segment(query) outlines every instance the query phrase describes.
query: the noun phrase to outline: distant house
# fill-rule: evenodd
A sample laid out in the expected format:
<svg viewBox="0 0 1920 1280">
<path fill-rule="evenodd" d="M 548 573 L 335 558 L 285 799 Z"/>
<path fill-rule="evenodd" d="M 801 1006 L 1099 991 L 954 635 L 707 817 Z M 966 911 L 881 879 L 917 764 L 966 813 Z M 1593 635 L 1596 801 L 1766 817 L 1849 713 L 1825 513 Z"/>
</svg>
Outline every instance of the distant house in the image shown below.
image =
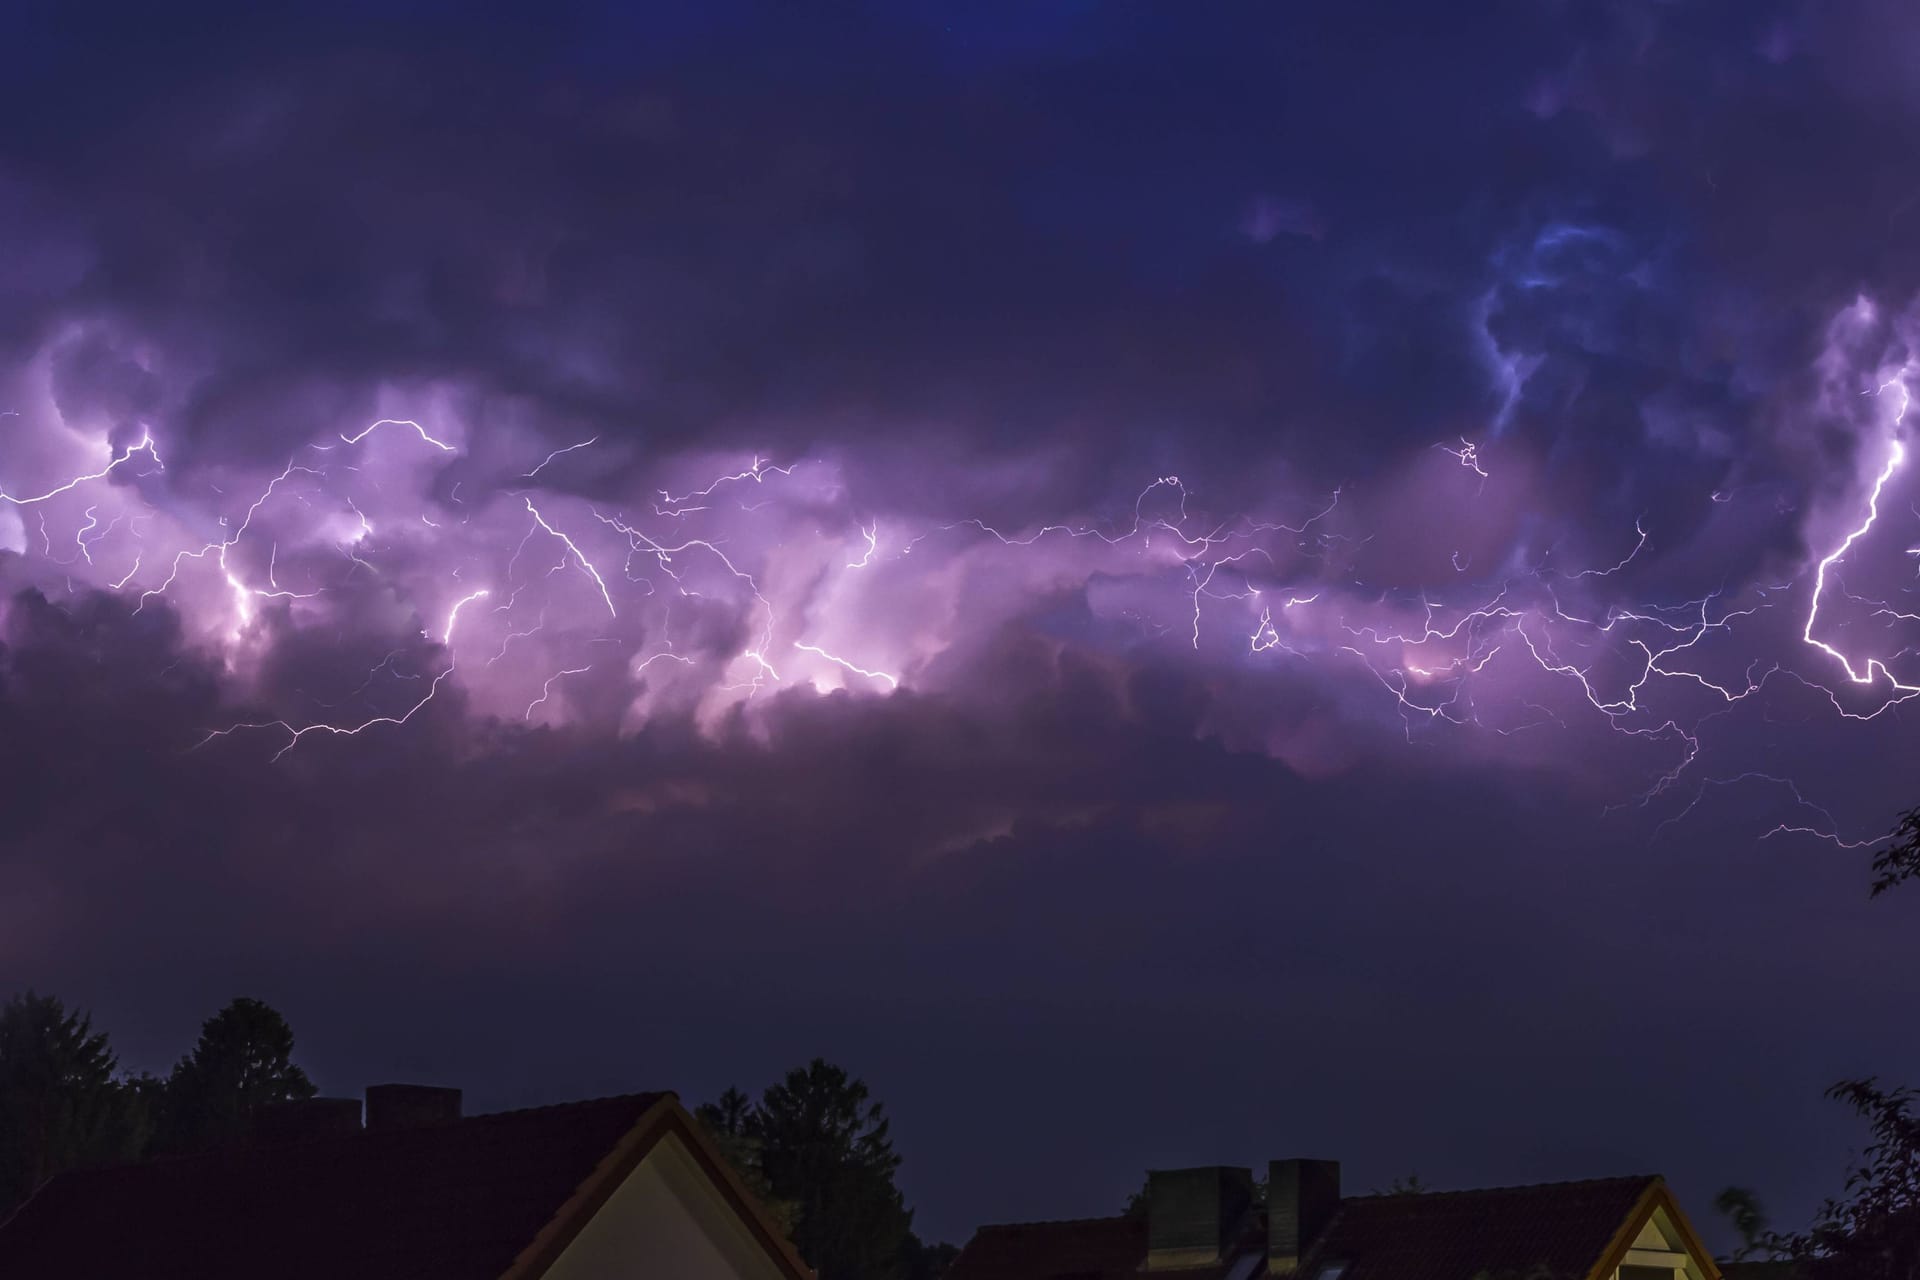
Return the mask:
<svg viewBox="0 0 1920 1280">
<path fill-rule="evenodd" d="M 1336 1161 L 1272 1161 L 1264 1206 L 1258 1203 L 1249 1169 L 1203 1168 L 1150 1173 L 1145 1214 L 1107 1218 L 982 1227 L 961 1252 L 945 1280 L 1129 1280 L 1163 1274 L 1171 1280 L 1251 1280 L 1294 1275 L 1300 1280 L 1721 1280 L 1721 1274 L 1660 1177 L 1646 1176 L 1478 1190 L 1342 1197 Z"/>
<path fill-rule="evenodd" d="M 389 1084 L 367 1090 L 364 1127 L 358 1099 L 319 1099 L 273 1110 L 255 1143 L 205 1154 L 66 1173 L 48 1181 L 0 1227 L 0 1275 L 9 1280 L 402 1280 L 579 1280 L 647 1276 L 710 1280 L 810 1280 L 810 1273 L 672 1093 L 642 1094 L 462 1118 L 458 1091 Z"/>
</svg>

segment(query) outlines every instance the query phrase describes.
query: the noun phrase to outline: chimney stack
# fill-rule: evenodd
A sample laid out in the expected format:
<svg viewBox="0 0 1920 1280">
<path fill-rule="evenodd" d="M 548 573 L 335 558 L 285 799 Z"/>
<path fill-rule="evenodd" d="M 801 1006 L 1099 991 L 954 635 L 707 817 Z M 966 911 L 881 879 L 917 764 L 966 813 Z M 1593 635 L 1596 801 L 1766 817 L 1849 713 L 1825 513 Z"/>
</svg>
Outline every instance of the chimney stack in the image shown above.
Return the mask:
<svg viewBox="0 0 1920 1280">
<path fill-rule="evenodd" d="M 358 1132 L 361 1127 L 361 1105 L 358 1099 L 316 1097 L 309 1099 L 270 1104 L 260 1107 L 253 1115 L 253 1132 L 256 1142 L 265 1145 L 284 1145 L 341 1136 Z"/>
<path fill-rule="evenodd" d="M 1333 1217 L 1340 1204 L 1340 1167 L 1337 1161 L 1294 1159 L 1270 1161 L 1267 1197 L 1268 1223 L 1268 1273 L 1275 1277 L 1292 1274 Z"/>
<path fill-rule="evenodd" d="M 369 1086 L 366 1091 L 366 1128 L 374 1131 L 431 1126 L 459 1120 L 462 1114 L 462 1091 L 456 1088 L 390 1083 Z"/>
<path fill-rule="evenodd" d="M 1152 1271 L 1205 1266 L 1223 1261 L 1247 1225 L 1253 1198 L 1253 1182 L 1249 1168 L 1204 1167 L 1179 1170 L 1149 1172 L 1148 1201 L 1149 1248 L 1146 1269 Z"/>
</svg>

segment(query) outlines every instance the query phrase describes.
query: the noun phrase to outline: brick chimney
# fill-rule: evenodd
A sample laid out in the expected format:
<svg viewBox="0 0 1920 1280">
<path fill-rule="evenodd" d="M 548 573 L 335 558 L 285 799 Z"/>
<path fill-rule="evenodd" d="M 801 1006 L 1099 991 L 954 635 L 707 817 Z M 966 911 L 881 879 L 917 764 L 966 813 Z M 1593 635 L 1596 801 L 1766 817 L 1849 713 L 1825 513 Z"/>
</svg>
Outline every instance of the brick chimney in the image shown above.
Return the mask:
<svg viewBox="0 0 1920 1280">
<path fill-rule="evenodd" d="M 456 1088 L 390 1083 L 369 1086 L 366 1091 L 366 1127 L 370 1130 L 386 1130 L 443 1124 L 460 1119 L 462 1114 L 462 1091 Z"/>
<path fill-rule="evenodd" d="M 1152 1271 L 1205 1266 L 1224 1261 L 1247 1226 L 1252 1205 L 1253 1182 L 1250 1169 L 1229 1167 L 1203 1167 L 1179 1170 L 1149 1172 L 1148 1199 L 1149 1250 L 1145 1269 Z"/>
<path fill-rule="evenodd" d="M 1275 1277 L 1293 1273 L 1334 1216 L 1340 1204 L 1340 1167 L 1337 1161 L 1300 1159 L 1270 1161 L 1267 1197 L 1268 1223 L 1268 1273 Z"/>
<path fill-rule="evenodd" d="M 308 1099 L 271 1104 L 260 1107 L 253 1115 L 253 1138 L 261 1145 L 284 1145 L 340 1136 L 359 1132 L 361 1127 L 361 1104 L 358 1099 L 316 1097 Z"/>
</svg>

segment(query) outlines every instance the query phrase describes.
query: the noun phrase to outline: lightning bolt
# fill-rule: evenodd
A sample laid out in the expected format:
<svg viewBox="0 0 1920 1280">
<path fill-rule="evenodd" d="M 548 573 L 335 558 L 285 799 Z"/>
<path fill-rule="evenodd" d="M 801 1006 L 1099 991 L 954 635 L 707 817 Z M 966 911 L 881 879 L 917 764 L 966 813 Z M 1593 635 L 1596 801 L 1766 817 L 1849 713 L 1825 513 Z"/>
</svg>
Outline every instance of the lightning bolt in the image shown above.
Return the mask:
<svg viewBox="0 0 1920 1280">
<path fill-rule="evenodd" d="M 747 468 L 739 472 L 720 476 L 703 488 L 676 496 L 663 489 L 658 491 L 661 503 L 656 505 L 656 513 L 665 516 L 681 516 L 707 508 L 684 506 L 693 499 L 708 497 L 723 485 L 746 481 L 760 484 L 769 476 L 789 476 L 794 468 L 792 465 L 781 467 L 769 465 L 756 454 Z"/>
<path fill-rule="evenodd" d="M 1890 441 L 1886 461 L 1873 483 L 1867 501 L 1867 511 L 1860 524 L 1817 564 L 1812 594 L 1801 635 L 1803 642 L 1821 651 L 1837 662 L 1851 683 L 1866 685 L 1884 678 L 1902 701 L 1920 692 L 1920 686 L 1901 683 L 1880 659 L 1868 658 L 1860 669 L 1836 647 L 1817 638 L 1814 634 L 1829 572 L 1875 524 L 1879 517 L 1879 504 L 1888 481 L 1900 470 L 1906 459 L 1905 444 L 1897 438 Z M 1894 421 L 1896 429 L 1901 425 L 1910 402 L 1910 395 L 1903 380 L 1895 379 L 1881 385 L 1880 392 L 1895 386 L 1901 393 L 1901 402 Z"/>
<path fill-rule="evenodd" d="M 546 703 L 556 682 L 564 677 L 587 673 L 591 667 L 581 667 L 562 670 L 547 678 L 543 685 L 541 696 L 529 703 L 523 716 L 523 720 L 530 719 L 534 709 Z"/>
<path fill-rule="evenodd" d="M 352 435 L 342 433 L 339 438 L 348 445 L 357 444 L 382 427 L 399 427 L 411 429 L 425 442 L 444 452 L 450 453 L 457 452 L 455 447 L 431 435 L 417 422 L 410 420 L 380 419 Z"/>
<path fill-rule="evenodd" d="M 563 543 L 586 574 L 594 581 L 612 618 L 618 616 L 606 583 L 598 570 L 586 557 L 569 537 L 552 526 L 534 506 L 530 499 L 524 499 L 526 508 L 543 530 Z"/>
<path fill-rule="evenodd" d="M 877 521 L 874 525 L 862 528 L 861 532 L 866 545 L 864 553 L 858 562 L 849 562 L 845 567 L 849 569 L 859 569 L 867 567 L 871 562 L 877 550 Z"/>
<path fill-rule="evenodd" d="M 851 672 L 867 678 L 885 681 L 890 688 L 898 688 L 900 681 L 897 677 L 886 672 L 864 668 L 816 646 L 795 641 L 793 648 L 814 654 Z"/>
<path fill-rule="evenodd" d="M 549 453 L 544 460 L 529 472 L 523 473 L 522 478 L 531 479 L 535 478 L 550 464 L 556 459 L 566 454 L 588 447 L 598 442 L 596 436 L 579 443 L 555 450 Z"/>
<path fill-rule="evenodd" d="M 284 719 L 238 724 L 210 732 L 195 748 L 202 747 L 213 741 L 244 730 L 276 728 L 288 734 L 288 741 L 271 759 L 277 763 L 311 734 L 353 737 L 379 726 L 402 726 L 409 722 L 413 716 L 435 698 L 442 684 L 456 670 L 454 652 L 449 646 L 449 659 L 445 668 L 435 676 L 426 693 L 401 715 L 372 717 L 357 724 L 345 726 L 324 722 L 311 723 L 297 728 Z M 444 642 L 450 646 L 459 612 L 464 606 L 490 594 L 483 588 L 457 600 L 449 610 L 443 632 Z"/>
<path fill-rule="evenodd" d="M 74 490 L 82 484 L 105 478 L 132 459 L 137 453 L 146 452 L 164 471 L 164 463 L 160 457 L 150 432 L 143 432 L 141 439 L 122 453 L 114 457 L 101 470 L 74 477 L 57 487 L 40 494 L 26 497 L 11 496 L 0 487 L 0 499 L 17 506 L 35 505 Z"/>
<path fill-rule="evenodd" d="M 1460 440 L 1460 449 L 1455 449 L 1443 444 L 1434 447 L 1456 458 L 1462 467 L 1471 471 L 1483 481 L 1489 478 L 1489 473 L 1481 467 L 1477 445 L 1463 436 Z"/>
</svg>

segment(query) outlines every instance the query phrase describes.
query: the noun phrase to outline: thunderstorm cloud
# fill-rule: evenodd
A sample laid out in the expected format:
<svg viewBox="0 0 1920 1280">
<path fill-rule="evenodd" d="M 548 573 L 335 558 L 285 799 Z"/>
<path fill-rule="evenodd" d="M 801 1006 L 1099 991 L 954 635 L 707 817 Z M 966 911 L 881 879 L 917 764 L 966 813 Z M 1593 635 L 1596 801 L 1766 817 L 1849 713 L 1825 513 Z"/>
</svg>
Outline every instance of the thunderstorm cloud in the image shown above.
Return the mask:
<svg viewBox="0 0 1920 1280">
<path fill-rule="evenodd" d="M 1841 1147 L 1802 1099 L 1920 1045 L 1870 1012 L 1920 993 L 1871 956 L 1906 936 L 1865 906 L 1862 849 L 1914 795 L 1907 700 L 1920 693 L 1920 462 L 1906 468 L 1908 387 L 1920 384 L 1920 190 L 1898 161 L 1920 143 L 1920 18 L 1899 4 L 914 4 L 339 6 L 297 19 L 245 5 L 9 5 L 0 29 L 0 747 L 0 977 L 72 993 L 152 1057 L 240 976 L 286 1005 L 342 1091 L 378 1074 L 437 1073 L 496 1101 L 665 1084 L 697 1096 L 822 1051 L 848 1059 L 893 1106 L 930 1230 L 1112 1207 L 1146 1164 L 1328 1150 L 1386 1179 L 1515 1180 L 1665 1167 L 1694 1199 L 1739 1180 L 1809 1204 Z M 996 1163 L 1010 1110 L 1066 1096 L 1031 1172 Z M 959 1099 L 918 1061 L 974 1057 L 1002 1044 Z M 1776 1046 L 1776 1019 L 1822 1018 L 1818 1045 Z"/>
</svg>

